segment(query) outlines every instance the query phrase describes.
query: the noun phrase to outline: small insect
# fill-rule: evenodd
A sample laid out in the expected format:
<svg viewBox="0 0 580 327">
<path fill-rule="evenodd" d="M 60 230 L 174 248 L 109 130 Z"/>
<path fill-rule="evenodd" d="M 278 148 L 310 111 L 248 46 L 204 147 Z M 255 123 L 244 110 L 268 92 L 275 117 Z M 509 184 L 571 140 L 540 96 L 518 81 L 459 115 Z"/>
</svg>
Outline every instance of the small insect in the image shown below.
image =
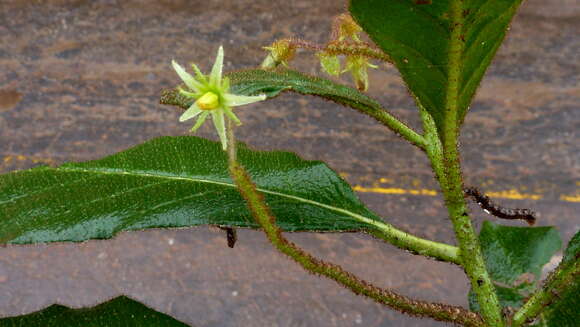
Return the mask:
<svg viewBox="0 0 580 327">
<path fill-rule="evenodd" d="M 481 193 L 477 188 L 473 187 L 465 187 L 464 190 L 465 195 L 472 198 L 485 212 L 489 214 L 502 219 L 519 220 L 523 220 L 527 222 L 530 226 L 535 224 L 536 219 L 536 215 L 532 210 L 526 209 L 518 209 L 520 208 L 513 209 L 509 208 L 505 208 L 496 204 L 487 196 Z"/>
</svg>

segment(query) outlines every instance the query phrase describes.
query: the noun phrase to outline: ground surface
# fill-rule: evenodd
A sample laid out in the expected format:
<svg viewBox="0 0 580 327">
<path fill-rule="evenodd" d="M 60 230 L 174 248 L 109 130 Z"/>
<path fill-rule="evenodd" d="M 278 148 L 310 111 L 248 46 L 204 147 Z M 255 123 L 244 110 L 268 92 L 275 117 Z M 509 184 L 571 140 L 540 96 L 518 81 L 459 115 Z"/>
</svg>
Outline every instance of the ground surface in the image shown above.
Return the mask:
<svg viewBox="0 0 580 327">
<path fill-rule="evenodd" d="M 207 70 L 220 43 L 225 46 L 227 70 L 258 65 L 264 53 L 259 49 L 279 37 L 297 36 L 320 42 L 325 41 L 331 17 L 344 11 L 340 0 L 155 1 L 73 0 L 26 1 L 0 0 L 0 172 L 7 172 L 39 165 L 93 159 L 108 155 L 161 135 L 184 135 L 188 127 L 177 122 L 178 110 L 158 105 L 158 91 L 180 82 L 168 63 L 173 57 L 181 62 L 194 61 Z M 195 326 L 438 326 L 442 324 L 406 317 L 353 295 L 331 282 L 309 275 L 273 251 L 260 232 L 241 230 L 235 250 L 226 248 L 224 234 L 204 228 L 189 230 L 153 231 L 122 234 L 111 241 L 0 248 L 0 316 L 30 312 L 55 302 L 76 306 L 87 305 L 124 293 Z M 541 213 L 540 225 L 558 225 L 566 242 L 580 226 L 580 114 L 579 55 L 580 5 L 574 0 L 530 0 L 524 5 L 487 75 L 466 120 L 462 136 L 463 163 L 468 184 L 477 184 L 507 205 L 532 208 Z M 282 97 L 238 113 L 246 126 L 238 132 L 240 139 L 259 149 L 287 149 L 309 159 L 321 159 L 346 176 L 367 205 L 394 224 L 421 236 L 453 243 L 440 196 L 414 195 L 420 189 L 437 190 L 424 156 L 368 118 L 318 99 Z M 468 284 L 460 270 L 449 265 L 414 257 L 363 235 L 321 235 L 293 234 L 290 238 L 317 254 L 379 284 L 412 296 L 464 305 Z M 371 94 L 412 126 L 419 127 L 417 113 L 395 70 L 371 73 Z M 319 67 L 312 58 L 302 53 L 293 65 L 304 71 L 316 73 Z M 200 135 L 216 139 L 209 125 L 201 128 Z M 473 207 L 477 226 L 488 217 Z"/>
</svg>

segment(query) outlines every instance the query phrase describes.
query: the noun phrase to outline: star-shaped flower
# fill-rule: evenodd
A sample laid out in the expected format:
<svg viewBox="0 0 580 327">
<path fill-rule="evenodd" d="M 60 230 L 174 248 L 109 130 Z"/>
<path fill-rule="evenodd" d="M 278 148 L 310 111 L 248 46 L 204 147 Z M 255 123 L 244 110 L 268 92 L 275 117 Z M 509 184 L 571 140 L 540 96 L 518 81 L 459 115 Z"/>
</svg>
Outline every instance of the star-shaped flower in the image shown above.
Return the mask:
<svg viewBox="0 0 580 327">
<path fill-rule="evenodd" d="M 187 87 L 187 90 L 179 88 L 179 92 L 185 96 L 196 100 L 180 117 L 178 121 L 182 122 L 193 118 L 199 116 L 191 131 L 194 132 L 201 126 L 210 114 L 221 141 L 223 150 L 227 150 L 227 145 L 226 128 L 224 116 L 226 116 L 238 125 L 241 125 L 240 121 L 232 111 L 232 107 L 244 105 L 264 100 L 266 99 L 266 95 L 252 96 L 247 96 L 237 95 L 229 93 L 229 81 L 228 77 L 222 78 L 223 62 L 224 54 L 223 49 L 220 45 L 214 65 L 209 76 L 204 75 L 194 63 L 192 67 L 195 72 L 195 78 L 191 75 L 182 67 L 176 62 L 172 60 L 172 66 L 183 81 Z"/>
</svg>

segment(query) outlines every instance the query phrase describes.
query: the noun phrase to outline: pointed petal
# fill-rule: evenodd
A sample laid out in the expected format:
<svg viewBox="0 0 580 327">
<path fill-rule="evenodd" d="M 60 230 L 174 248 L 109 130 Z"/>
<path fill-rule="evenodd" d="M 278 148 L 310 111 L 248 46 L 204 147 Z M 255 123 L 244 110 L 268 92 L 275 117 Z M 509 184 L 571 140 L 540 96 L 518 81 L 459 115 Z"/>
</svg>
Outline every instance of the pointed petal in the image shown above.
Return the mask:
<svg viewBox="0 0 580 327">
<path fill-rule="evenodd" d="M 204 123 L 206 119 L 209 114 L 210 113 L 206 111 L 202 113 L 201 114 L 195 124 L 191 129 L 190 131 L 193 133 Z"/>
<path fill-rule="evenodd" d="M 223 48 L 221 45 L 218 50 L 218 51 L 215 62 L 212 68 L 210 76 L 210 84 L 211 84 L 215 86 L 220 86 L 221 82 L 223 65 L 224 53 Z"/>
<path fill-rule="evenodd" d="M 230 84 L 230 79 L 227 77 L 223 77 L 221 87 L 222 93 L 226 93 L 229 92 Z"/>
<path fill-rule="evenodd" d="M 238 117 L 235 115 L 231 109 L 232 108 L 225 108 L 223 109 L 225 114 L 229 118 L 234 121 L 235 124 L 239 126 L 240 125 L 242 124 Z"/>
<path fill-rule="evenodd" d="M 264 94 L 257 96 L 246 96 L 231 94 L 226 94 L 225 93 L 224 98 L 226 101 L 227 105 L 232 107 L 244 105 L 264 100 L 268 97 Z"/>
<path fill-rule="evenodd" d="M 223 150 L 226 150 L 227 146 L 227 140 L 225 127 L 224 120 L 224 115 L 223 111 L 219 110 L 214 110 L 216 111 L 211 112 L 214 125 L 218 133 L 220 140 L 221 141 Z"/>
<path fill-rule="evenodd" d="M 182 122 L 190 119 L 195 117 L 201 113 L 202 111 L 198 106 L 196 101 L 194 104 L 193 104 L 180 116 L 179 121 Z"/>
<path fill-rule="evenodd" d="M 198 92 L 198 91 L 201 86 L 201 84 L 194 79 L 190 74 L 186 72 L 184 68 L 179 65 L 178 63 L 173 60 L 172 61 L 172 65 L 174 69 L 179 76 L 188 87 L 196 92 Z"/>
<path fill-rule="evenodd" d="M 178 87 L 178 89 L 179 93 L 187 97 L 193 98 L 197 98 L 199 96 L 195 93 L 184 90 L 180 87 Z"/>
<path fill-rule="evenodd" d="M 206 76 L 204 75 L 196 64 L 192 63 L 191 62 L 191 66 L 195 73 L 198 81 L 207 82 Z"/>
</svg>

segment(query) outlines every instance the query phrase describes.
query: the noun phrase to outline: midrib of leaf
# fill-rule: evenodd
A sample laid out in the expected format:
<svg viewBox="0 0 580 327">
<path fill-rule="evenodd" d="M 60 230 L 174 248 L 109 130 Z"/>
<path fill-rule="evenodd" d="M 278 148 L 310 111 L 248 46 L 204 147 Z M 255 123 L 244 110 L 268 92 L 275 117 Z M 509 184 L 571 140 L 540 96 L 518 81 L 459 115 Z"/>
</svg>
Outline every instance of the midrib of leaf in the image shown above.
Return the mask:
<svg viewBox="0 0 580 327">
<path fill-rule="evenodd" d="M 84 169 L 78 168 L 60 167 L 58 171 L 76 172 L 103 175 L 113 175 L 120 176 L 127 175 L 136 177 L 160 179 L 169 179 L 173 181 L 183 181 L 195 183 L 204 183 L 228 187 L 231 188 L 236 188 L 235 184 L 200 178 L 179 176 L 171 175 L 157 175 L 144 172 L 119 170 L 117 169 Z M 260 192 L 298 201 L 316 206 L 347 215 L 360 221 L 375 227 L 382 228 L 386 226 L 390 226 L 380 221 L 360 215 L 351 211 L 293 195 L 278 192 L 262 188 L 257 188 Z M 127 193 L 125 191 L 120 194 Z"/>
</svg>

